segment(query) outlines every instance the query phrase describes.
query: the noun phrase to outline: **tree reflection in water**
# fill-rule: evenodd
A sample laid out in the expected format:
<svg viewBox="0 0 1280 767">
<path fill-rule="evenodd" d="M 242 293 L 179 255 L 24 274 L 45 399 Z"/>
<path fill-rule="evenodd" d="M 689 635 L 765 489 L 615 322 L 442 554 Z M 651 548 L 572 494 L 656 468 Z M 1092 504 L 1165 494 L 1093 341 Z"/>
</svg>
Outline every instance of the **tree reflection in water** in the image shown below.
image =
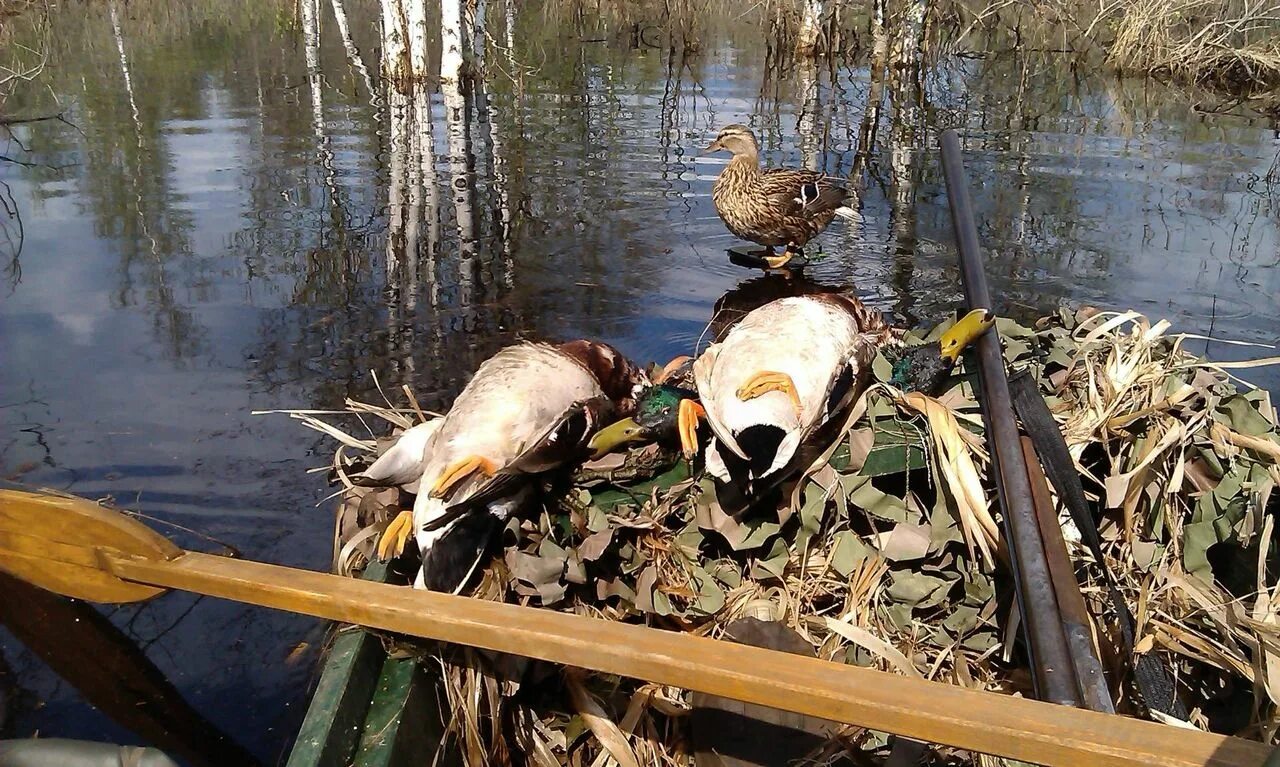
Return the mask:
<svg viewBox="0 0 1280 767">
<path fill-rule="evenodd" d="M 727 262 L 728 235 L 708 197 L 720 160 L 696 154 L 714 128 L 740 119 L 758 129 L 768 162 L 820 167 L 853 183 L 865 223 L 832 225 L 807 276 L 816 286 L 852 283 L 874 304 L 910 320 L 936 321 L 958 298 L 950 224 L 933 145 L 942 127 L 962 128 L 994 291 L 1014 311 L 1043 311 L 1062 299 L 1148 309 L 1187 330 L 1272 342 L 1279 284 L 1273 138 L 1263 123 L 1191 112 L 1183 95 L 1146 82 L 1063 76 L 1053 62 L 1020 54 L 920 59 L 919 2 L 814 3 L 830 55 L 796 57 L 797 23 L 777 5 L 724 13 L 702 3 L 616 3 L 378 0 L 273 2 L 134 0 L 54 8 L 47 88 L 7 99 L 6 112 L 37 115 L 65 109 L 78 130 L 54 121 L 21 128 L 31 160 L 64 169 L 0 168 L 27 225 L 21 278 L 0 301 L 5 359 L 0 371 L 3 474 L 123 501 L 234 543 L 251 557 L 314 567 L 328 560 L 329 538 L 313 466 L 319 446 L 288 422 L 248 416 L 251 409 L 340 406 L 346 396 L 378 401 L 373 372 L 388 393 L 407 383 L 425 408 L 445 408 L 481 360 L 517 338 L 602 337 L 643 362 L 692 351 L 720 296 L 738 306 L 780 289 Z M 264 754 L 284 743 L 320 641 L 313 624 L 175 596 L 115 614 L 193 705 Z M 32 690 L 87 731 L 115 735 L 58 683 L 33 675 Z M 21 674 L 39 666 L 4 639 L 5 654 Z M 302 641 L 301 667 L 280 665 Z"/>
</svg>

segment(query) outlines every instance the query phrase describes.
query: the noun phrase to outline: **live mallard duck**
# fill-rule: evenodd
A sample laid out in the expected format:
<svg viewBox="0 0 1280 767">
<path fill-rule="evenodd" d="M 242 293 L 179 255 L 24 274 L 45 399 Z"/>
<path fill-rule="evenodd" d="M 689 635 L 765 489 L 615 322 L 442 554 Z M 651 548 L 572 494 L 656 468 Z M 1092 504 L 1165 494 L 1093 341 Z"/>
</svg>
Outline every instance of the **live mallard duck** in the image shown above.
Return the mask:
<svg viewBox="0 0 1280 767">
<path fill-rule="evenodd" d="M 933 392 L 944 380 L 965 347 L 995 322 L 988 311 L 970 312 L 933 344 L 904 346 L 903 331 L 890 326 L 881 315 L 851 295 L 823 294 L 778 299 L 750 312 L 694 362 L 693 371 L 699 399 L 714 436 L 706 452 L 706 470 L 715 478 L 721 504 L 728 513 L 737 513 L 799 469 L 805 454 L 799 448 L 813 440 L 830 442 L 824 427 L 842 424 L 844 417 L 870 380 L 870 362 L 880 350 L 894 362 L 893 384 L 905 390 Z"/>
<path fill-rule="evenodd" d="M 384 532 L 377 551 L 382 559 L 401 554 L 410 535 L 416 536 L 423 562 L 415 586 L 457 593 L 473 573 L 497 528 L 520 507 L 531 489 L 530 478 L 586 457 L 588 441 L 601 425 L 634 412 L 637 396 L 651 385 L 645 373 L 607 344 L 581 340 L 555 346 L 541 343 L 522 343 L 503 349 L 481 365 L 445 417 L 410 429 L 358 479 L 365 484 L 399 484 L 418 493 L 412 510 L 401 513 Z"/>
<path fill-rule="evenodd" d="M 715 182 L 712 195 L 717 212 L 734 236 L 766 246 L 765 262 L 772 268 L 782 268 L 814 237 L 823 231 L 837 215 L 856 220 L 859 214 L 844 204 L 848 193 L 840 181 L 817 171 L 785 168 L 761 169 L 758 146 L 754 133 L 742 124 L 731 124 L 722 129 L 717 137 L 704 151 L 728 150 L 733 156 Z M 774 255 L 774 247 L 786 248 L 781 255 Z"/>
</svg>

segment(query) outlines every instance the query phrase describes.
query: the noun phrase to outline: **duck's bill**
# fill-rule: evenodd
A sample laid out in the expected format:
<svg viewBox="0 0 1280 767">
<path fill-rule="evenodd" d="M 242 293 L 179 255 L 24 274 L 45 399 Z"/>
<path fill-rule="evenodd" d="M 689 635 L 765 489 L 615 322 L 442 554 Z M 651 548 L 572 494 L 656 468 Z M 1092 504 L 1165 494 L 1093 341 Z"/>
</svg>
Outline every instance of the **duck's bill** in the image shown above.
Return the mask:
<svg viewBox="0 0 1280 767">
<path fill-rule="evenodd" d="M 592 458 L 597 459 L 626 445 L 642 441 L 646 438 L 647 430 L 632 418 L 627 418 L 615 422 L 605 427 L 596 433 L 589 442 L 588 446 L 592 451 Z"/>
<path fill-rule="evenodd" d="M 701 151 L 704 153 L 709 153 L 721 150 L 723 147 L 719 140 L 719 139 L 713 141 Z"/>
<path fill-rule="evenodd" d="M 699 403 L 691 399 L 684 399 L 680 401 L 678 413 L 678 428 L 682 451 L 686 459 L 692 459 L 698 453 L 697 427 L 700 419 L 706 417 L 706 411 Z"/>
<path fill-rule="evenodd" d="M 971 311 L 954 324 L 951 328 L 944 332 L 939 341 L 943 356 L 953 361 L 957 360 L 963 351 L 977 340 L 981 335 L 994 326 L 996 317 L 993 312 L 985 309 L 977 309 Z"/>
</svg>

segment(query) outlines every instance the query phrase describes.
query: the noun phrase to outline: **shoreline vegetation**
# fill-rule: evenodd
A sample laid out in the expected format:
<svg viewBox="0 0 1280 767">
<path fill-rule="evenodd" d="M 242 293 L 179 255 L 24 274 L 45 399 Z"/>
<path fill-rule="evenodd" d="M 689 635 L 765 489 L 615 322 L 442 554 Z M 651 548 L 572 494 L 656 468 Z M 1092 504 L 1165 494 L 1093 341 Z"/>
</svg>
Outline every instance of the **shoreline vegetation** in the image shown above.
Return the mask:
<svg viewBox="0 0 1280 767">
<path fill-rule="evenodd" d="M 562 19 L 567 32 L 582 29 L 586 20 L 602 19 L 621 30 L 630 27 L 638 41 L 659 45 L 654 29 L 666 33 L 665 43 L 697 52 L 715 26 L 751 22 L 748 26 L 761 31 L 764 46 L 780 55 L 892 63 L 898 70 L 928 65 L 948 57 L 973 58 L 1025 54 L 1053 55 L 1069 69 L 1103 66 L 1122 77 L 1147 76 L 1172 83 L 1203 88 L 1220 97 L 1247 104 L 1272 117 L 1280 115 L 1280 0 L 1102 0 L 1095 4 L 1064 0 L 1032 4 L 1009 0 L 860 0 L 772 0 L 743 9 L 724 2 L 694 3 L 689 0 L 552 0 L 539 5 L 543 15 Z M 47 30 L 48 0 L 0 0 L 0 40 L 6 52 L 0 61 L 0 118 L 8 118 L 4 101 L 17 87 L 32 86 L 45 65 L 45 52 L 14 43 L 30 24 Z M 476 0 L 442 3 L 471 17 Z M 426 3 L 386 0 L 391 6 L 410 10 Z M 409 13 L 407 21 L 429 27 L 422 13 Z M 292 3 L 281 12 L 300 12 Z M 403 70 L 386 74 L 402 78 Z"/>
<path fill-rule="evenodd" d="M 951 44 L 962 49 L 975 34 L 1003 33 L 1012 37 L 1014 46 L 1067 55 L 1078 64 L 1102 64 L 1121 76 L 1147 76 L 1180 84 L 1198 86 L 1237 99 L 1270 102 L 1272 112 L 1280 105 L 1276 92 L 1280 87 L 1280 3 L 1249 0 L 1109 0 L 1092 7 L 1064 0 L 1030 6 L 1010 0 L 1000 0 L 976 11 L 967 2 L 951 6 L 951 20 L 941 26 L 963 29 Z"/>
<path fill-rule="evenodd" d="M 686 0 L 627 2 L 620 0 L 578 0 L 545 4 L 544 12 L 563 16 L 568 29 L 581 17 L 603 16 L 622 28 L 666 27 L 674 44 L 682 44 L 687 51 L 696 51 L 713 23 L 749 20 L 764 33 L 764 42 L 771 50 L 800 57 L 830 57 L 856 61 L 886 58 L 898 69 L 930 64 L 948 56 L 968 58 L 1024 54 L 1053 54 L 1068 69 L 1103 66 L 1122 77 L 1147 76 L 1172 83 L 1203 88 L 1220 96 L 1247 102 L 1273 115 L 1280 114 L 1280 3 L 1269 0 L 1103 0 L 1096 4 L 1061 0 L 1032 4 L 1011 0 L 989 2 L 908 0 L 773 0 L 743 10 L 722 2 L 695 4 Z"/>
</svg>

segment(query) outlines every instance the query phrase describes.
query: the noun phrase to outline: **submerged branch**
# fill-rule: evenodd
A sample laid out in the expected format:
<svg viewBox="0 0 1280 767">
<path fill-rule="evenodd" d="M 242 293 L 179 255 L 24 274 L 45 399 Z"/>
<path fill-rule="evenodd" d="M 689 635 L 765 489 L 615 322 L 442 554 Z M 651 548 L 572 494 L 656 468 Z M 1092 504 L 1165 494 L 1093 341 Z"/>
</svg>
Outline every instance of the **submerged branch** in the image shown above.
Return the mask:
<svg viewBox="0 0 1280 767">
<path fill-rule="evenodd" d="M 60 112 L 55 114 L 35 116 L 36 117 L 17 117 L 13 118 L 5 117 L 0 117 L 0 126 L 9 126 L 36 123 L 56 120 L 71 126 L 71 123 L 65 119 L 64 114 Z"/>
</svg>

